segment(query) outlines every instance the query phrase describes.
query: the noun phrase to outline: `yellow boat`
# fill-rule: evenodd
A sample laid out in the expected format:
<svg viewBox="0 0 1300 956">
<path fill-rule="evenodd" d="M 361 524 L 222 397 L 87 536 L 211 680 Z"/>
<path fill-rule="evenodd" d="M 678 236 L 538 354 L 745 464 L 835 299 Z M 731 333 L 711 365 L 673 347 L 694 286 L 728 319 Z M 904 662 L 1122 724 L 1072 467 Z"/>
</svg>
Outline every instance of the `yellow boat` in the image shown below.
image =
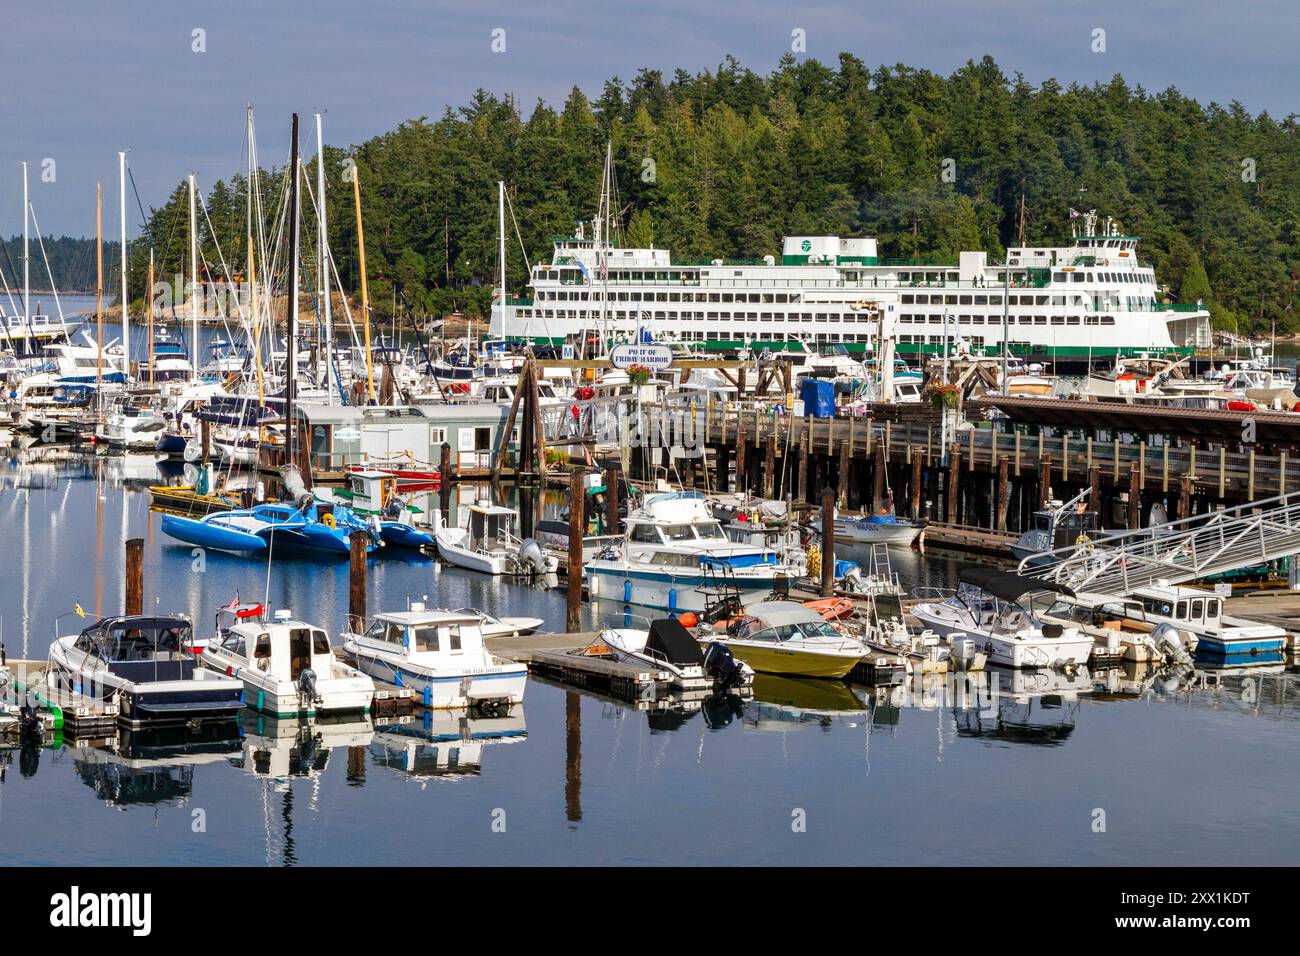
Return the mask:
<svg viewBox="0 0 1300 956">
<path fill-rule="evenodd" d="M 837 631 L 815 610 L 792 601 L 767 601 L 745 608 L 745 615 L 733 633 L 711 638 L 727 646 L 734 655 L 762 673 L 807 677 L 837 679 L 845 677 L 870 651 L 864 644 Z"/>
</svg>

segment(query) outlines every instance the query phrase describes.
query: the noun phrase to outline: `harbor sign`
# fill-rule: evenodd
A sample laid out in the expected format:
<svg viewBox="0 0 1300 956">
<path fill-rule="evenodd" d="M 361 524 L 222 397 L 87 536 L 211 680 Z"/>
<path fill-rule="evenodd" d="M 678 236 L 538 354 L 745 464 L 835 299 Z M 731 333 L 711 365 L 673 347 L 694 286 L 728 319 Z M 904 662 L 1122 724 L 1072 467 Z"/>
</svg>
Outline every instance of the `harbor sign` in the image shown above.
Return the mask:
<svg viewBox="0 0 1300 956">
<path fill-rule="evenodd" d="M 610 360 L 613 367 L 619 369 L 625 369 L 633 365 L 644 366 L 656 372 L 667 369 L 672 365 L 673 355 L 670 347 L 654 343 L 640 344 L 625 343 L 616 345 L 610 351 Z"/>
</svg>

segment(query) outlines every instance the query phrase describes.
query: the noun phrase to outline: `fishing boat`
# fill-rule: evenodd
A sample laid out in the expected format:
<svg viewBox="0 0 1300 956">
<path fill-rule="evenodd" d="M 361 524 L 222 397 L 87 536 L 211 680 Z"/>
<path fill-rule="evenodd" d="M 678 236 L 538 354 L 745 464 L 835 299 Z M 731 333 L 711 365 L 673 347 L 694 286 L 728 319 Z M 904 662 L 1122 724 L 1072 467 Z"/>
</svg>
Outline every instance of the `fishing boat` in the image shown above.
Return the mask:
<svg viewBox="0 0 1300 956">
<path fill-rule="evenodd" d="M 743 605 L 761 601 L 794 575 L 775 551 L 730 540 L 710 511 L 703 496 L 695 492 L 667 492 L 648 495 L 628 516 L 623 544 L 606 550 L 584 566 L 591 597 L 669 611 L 705 611 L 723 599 L 733 598 Z"/>
<path fill-rule="evenodd" d="M 358 668 L 376 679 L 410 688 L 423 695 L 425 707 L 446 708 L 477 706 L 499 706 L 522 702 L 528 670 L 523 664 L 496 659 L 484 645 L 481 617 L 476 613 L 427 609 L 415 602 L 408 611 L 381 613 L 360 633 L 349 631 L 343 635 L 343 648 L 355 660 Z"/>
<path fill-rule="evenodd" d="M 883 508 L 877 514 L 859 517 L 837 516 L 834 520 L 835 540 L 840 543 L 871 544 L 880 544 L 900 546 L 910 546 L 922 530 L 923 524 L 899 517 Z M 810 524 L 820 534 L 822 529 L 821 517 L 817 517 Z"/>
<path fill-rule="evenodd" d="M 98 621 L 75 635 L 57 637 L 49 649 L 49 679 L 66 689 L 92 698 L 118 698 L 121 718 L 130 723 L 231 719 L 244 704 L 244 685 L 240 680 L 199 667 L 191 622 L 183 616 L 112 616 Z"/>
<path fill-rule="evenodd" d="M 199 658 L 208 668 L 243 681 L 248 703 L 257 710 L 279 717 L 308 716 L 340 712 L 368 712 L 375 691 L 371 677 L 333 657 L 328 634 L 322 629 L 293 619 L 287 608 L 276 611 L 272 622 L 267 622 L 262 604 L 232 604 L 218 610 L 215 631 Z"/>
<path fill-rule="evenodd" d="M 979 566 L 967 566 L 959 572 L 959 588 L 954 596 L 942 601 L 923 601 L 912 608 L 913 617 L 945 639 L 970 639 L 988 655 L 989 662 L 1015 668 L 1075 667 L 1086 664 L 1092 652 L 1093 640 L 1075 627 L 1045 622 L 1033 607 L 1033 595 L 1046 593 L 1073 596 L 1072 589 L 1057 583 Z"/>
<path fill-rule="evenodd" d="M 715 640 L 755 670 L 761 673 L 820 678 L 844 678 L 870 651 L 862 642 L 838 632 L 817 610 L 792 601 L 764 601 L 747 608 L 744 614 L 730 624 L 725 634 L 710 635 L 706 628 L 701 628 L 701 639 Z"/>
<path fill-rule="evenodd" d="M 188 544 L 239 554 L 260 554 L 272 547 L 279 550 L 344 557 L 350 553 L 350 534 L 356 531 L 367 531 L 372 536 L 367 546 L 369 551 L 377 546 L 373 525 L 363 520 L 345 507 L 312 499 L 300 506 L 287 503 L 267 503 L 248 509 L 236 509 L 207 515 L 198 519 L 174 515 L 164 515 L 161 530 L 170 537 Z"/>
<path fill-rule="evenodd" d="M 515 510 L 498 505 L 477 503 L 467 508 L 466 524 L 461 527 L 439 527 L 434 534 L 439 555 L 446 563 L 492 575 L 526 575 L 555 573 L 559 564 L 557 556 L 546 552 L 534 540 L 520 541 L 513 533 L 513 525 L 518 516 Z"/>
<path fill-rule="evenodd" d="M 1284 651 L 1287 641 L 1287 631 L 1276 625 L 1258 623 L 1226 614 L 1222 597 L 1207 590 L 1158 582 L 1133 592 L 1132 598 L 1141 603 L 1146 621 L 1174 626 L 1194 648 L 1197 661 L 1215 664 L 1250 664 L 1257 658 Z"/>
<path fill-rule="evenodd" d="M 1033 512 L 1031 526 L 1009 547 L 1015 558 L 1022 561 L 1030 557 L 1030 567 L 1052 560 L 1047 553 L 1096 540 L 1099 533 L 1099 522 L 1097 513 L 1087 510 L 1087 501 L 1092 489 L 1086 487 L 1074 497 L 1064 502 L 1057 500 L 1049 501 L 1047 508 Z"/>
</svg>

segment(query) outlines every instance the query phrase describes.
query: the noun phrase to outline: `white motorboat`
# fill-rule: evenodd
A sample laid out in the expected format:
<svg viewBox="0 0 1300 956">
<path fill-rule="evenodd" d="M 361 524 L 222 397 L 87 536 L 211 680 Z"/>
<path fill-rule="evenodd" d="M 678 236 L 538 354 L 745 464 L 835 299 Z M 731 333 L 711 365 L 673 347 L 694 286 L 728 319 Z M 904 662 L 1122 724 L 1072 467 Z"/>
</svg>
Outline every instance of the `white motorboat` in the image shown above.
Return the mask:
<svg viewBox="0 0 1300 956">
<path fill-rule="evenodd" d="M 411 688 L 423 696 L 424 707 L 440 708 L 503 705 L 522 702 L 528 670 L 521 663 L 496 659 L 485 647 L 480 614 L 441 610 L 425 610 L 421 604 L 413 604 L 410 610 L 379 614 L 362 633 L 349 632 L 344 635 L 344 650 L 354 658 L 359 668 L 377 679 Z"/>
<path fill-rule="evenodd" d="M 745 615 L 724 633 L 702 639 L 715 640 L 755 670 L 762 673 L 821 678 L 844 678 L 870 651 L 862 642 L 839 632 L 815 609 L 793 601 L 764 601 L 747 608 Z"/>
<path fill-rule="evenodd" d="M 467 508 L 467 519 L 464 527 L 437 527 L 435 539 L 440 557 L 449 564 L 493 575 L 525 575 L 554 573 L 559 567 L 558 558 L 546 552 L 534 540 L 520 541 L 512 531 L 518 513 L 512 509 L 490 504 L 475 504 Z"/>
<path fill-rule="evenodd" d="M 152 616 L 105 617 L 78 634 L 56 638 L 49 650 L 48 681 L 65 689 L 98 699 L 117 697 L 120 704 L 120 719 L 132 724 L 174 722 L 178 723 L 208 719 L 230 719 L 243 707 L 244 685 L 240 680 L 198 666 L 191 622 L 183 616 Z"/>
<path fill-rule="evenodd" d="M 989 662 L 1015 668 L 1073 667 L 1086 664 L 1091 654 L 1094 640 L 1077 629 L 1043 621 L 1033 608 L 1032 597 L 1045 592 L 1073 596 L 1073 590 L 1057 583 L 979 566 L 962 568 L 959 574 L 960 587 L 953 597 L 943 601 L 924 601 L 912 607 L 912 615 L 925 626 L 949 640 L 971 640 L 987 654 Z"/>
<path fill-rule="evenodd" d="M 837 516 L 833 522 L 836 543 L 879 544 L 902 546 L 910 546 L 922 530 L 922 524 L 898 517 L 882 508 L 879 514 L 859 517 Z M 817 517 L 809 525 L 820 534 L 822 529 L 821 517 Z"/>
<path fill-rule="evenodd" d="M 711 642 L 705 650 L 677 619 L 667 618 L 650 622 L 649 629 L 629 628 L 605 628 L 599 632 L 596 644 L 609 648 L 618 658 L 637 662 L 666 673 L 671 687 L 686 691 L 712 689 L 717 686 L 732 687 L 749 687 L 754 680 L 754 670 L 717 642 Z"/>
<path fill-rule="evenodd" d="M 524 616 L 497 617 L 473 608 L 461 608 L 454 612 L 469 615 L 477 615 L 481 623 L 481 631 L 484 638 L 528 636 L 534 633 L 545 623 L 544 619 Z"/>
<path fill-rule="evenodd" d="M 241 680 L 247 689 L 246 700 L 254 709 L 279 717 L 309 716 L 339 712 L 369 712 L 375 688 L 370 677 L 334 657 L 328 635 L 323 629 L 295 620 L 287 609 L 277 610 L 271 623 L 266 622 L 261 604 L 228 606 L 218 610 L 215 633 L 199 657 L 202 663 L 213 670 Z"/>
<path fill-rule="evenodd" d="M 592 598 L 671 611 L 704 611 L 730 596 L 744 605 L 762 600 L 795 574 L 773 550 L 731 541 L 709 510 L 703 496 L 693 491 L 651 494 L 627 517 L 625 538 L 621 546 L 607 549 L 584 566 Z"/>
</svg>

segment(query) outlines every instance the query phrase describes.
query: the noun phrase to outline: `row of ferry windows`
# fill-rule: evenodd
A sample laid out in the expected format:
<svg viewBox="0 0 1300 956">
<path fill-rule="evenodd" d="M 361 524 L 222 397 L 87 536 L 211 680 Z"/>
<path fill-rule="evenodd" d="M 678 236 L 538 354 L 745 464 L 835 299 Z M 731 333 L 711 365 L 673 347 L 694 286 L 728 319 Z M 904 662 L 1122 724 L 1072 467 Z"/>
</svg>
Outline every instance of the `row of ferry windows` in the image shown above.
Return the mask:
<svg viewBox="0 0 1300 956">
<path fill-rule="evenodd" d="M 1002 295 L 960 294 L 911 294 L 905 293 L 900 296 L 902 304 L 987 305 L 1002 306 Z M 1017 295 L 1013 294 L 1008 297 L 1008 305 L 1018 305 L 1061 306 L 1072 305 L 1078 307 L 1084 304 L 1084 297 L 1076 295 L 1065 296 L 1061 295 L 1031 294 Z"/>
<path fill-rule="evenodd" d="M 716 302 L 783 303 L 801 302 L 800 295 L 776 292 L 754 293 L 657 292 L 609 292 L 608 301 L 637 302 Z M 536 291 L 535 299 L 539 301 L 573 301 L 578 302 L 601 301 L 600 291 L 578 290 L 543 290 Z"/>
<path fill-rule="evenodd" d="M 684 341 L 758 341 L 762 342 L 787 340 L 787 336 L 779 333 L 770 333 L 766 332 L 755 334 L 745 331 L 713 331 L 705 332 L 685 330 L 678 333 L 678 337 Z M 815 342 L 821 344 L 860 342 L 869 342 L 875 340 L 872 334 L 837 333 L 816 333 L 810 337 Z"/>
<path fill-rule="evenodd" d="M 793 313 L 749 312 L 729 311 L 725 313 L 656 310 L 650 315 L 657 319 L 695 321 L 718 320 L 746 320 L 780 322 L 852 322 L 875 323 L 876 319 L 867 313 L 815 313 L 811 312 Z M 600 313 L 593 310 L 521 308 L 515 311 L 521 318 L 585 318 L 596 320 L 601 318 Z M 611 310 L 608 315 L 614 319 L 637 319 L 642 313 L 638 311 Z"/>
<path fill-rule="evenodd" d="M 1017 315 L 1008 317 L 1008 325 L 1094 326 L 1099 325 L 1115 325 L 1114 316 L 1104 315 L 1066 315 Z M 908 313 L 903 313 L 898 316 L 900 324 L 942 324 L 943 314 L 932 313 L 928 315 Z M 996 315 L 987 316 L 980 314 L 953 316 L 959 324 L 988 325 L 1000 325 L 1003 317 Z"/>
</svg>

